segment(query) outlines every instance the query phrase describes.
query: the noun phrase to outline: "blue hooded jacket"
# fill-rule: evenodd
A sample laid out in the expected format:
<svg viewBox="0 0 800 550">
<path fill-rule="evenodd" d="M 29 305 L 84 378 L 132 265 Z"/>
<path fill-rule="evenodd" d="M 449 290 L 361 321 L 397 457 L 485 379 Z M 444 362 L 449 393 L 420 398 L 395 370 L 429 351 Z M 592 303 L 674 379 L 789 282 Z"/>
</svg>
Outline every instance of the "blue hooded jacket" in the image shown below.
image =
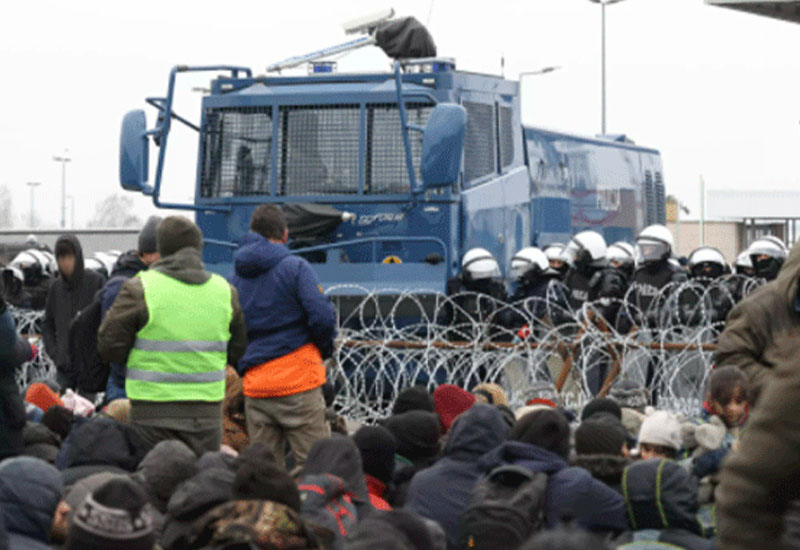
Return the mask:
<svg viewBox="0 0 800 550">
<path fill-rule="evenodd" d="M 239 375 L 243 375 L 248 369 L 288 354 L 309 343 L 314 343 L 325 358 L 331 356 L 336 329 L 336 315 L 333 306 L 324 294 L 314 271 L 305 259 L 292 255 L 285 245 L 271 242 L 260 235 L 250 232 L 242 240 L 242 246 L 234 255 L 235 273 L 231 282 L 237 290 L 244 313 L 248 332 L 248 347 L 238 366 Z"/>
<path fill-rule="evenodd" d="M 535 472 L 543 472 L 549 475 L 545 500 L 545 514 L 548 527 L 552 528 L 558 525 L 564 518 L 575 519 L 581 527 L 596 532 L 623 532 L 629 529 L 624 499 L 620 494 L 594 478 L 588 471 L 577 467 L 571 467 L 559 456 L 542 448 L 526 443 L 515 441 L 508 441 L 482 457 L 479 461 L 479 466 L 487 473 L 500 466 L 507 465 L 521 466 Z"/>
<path fill-rule="evenodd" d="M 455 545 L 458 540 L 460 519 L 470 501 L 470 497 L 475 486 L 484 474 L 477 462 L 482 455 L 500 445 L 508 436 L 510 428 L 498 408 L 489 405 L 479 404 L 474 406 L 461 416 L 453 425 L 443 457 L 431 467 L 421 471 L 414 476 L 409 487 L 405 508 L 424 517 L 438 522 L 444 530 L 450 545 Z"/>
<path fill-rule="evenodd" d="M 48 545 L 53 515 L 62 496 L 62 481 L 59 472 L 52 466 L 41 460 L 30 457 L 19 457 L 4 461 L 0 467 L 0 509 L 4 515 L 10 550 L 35 550 L 52 548 Z"/>
</svg>

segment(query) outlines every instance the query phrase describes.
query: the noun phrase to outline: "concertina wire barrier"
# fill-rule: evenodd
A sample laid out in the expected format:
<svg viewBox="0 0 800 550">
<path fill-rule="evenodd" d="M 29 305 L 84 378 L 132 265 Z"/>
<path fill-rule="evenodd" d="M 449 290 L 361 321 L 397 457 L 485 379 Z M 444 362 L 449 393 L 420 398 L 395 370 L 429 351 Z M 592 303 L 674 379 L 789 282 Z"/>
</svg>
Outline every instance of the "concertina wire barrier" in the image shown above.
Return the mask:
<svg viewBox="0 0 800 550">
<path fill-rule="evenodd" d="M 637 288 L 634 284 L 623 299 L 588 303 L 576 311 L 567 307 L 560 284 L 551 284 L 545 297 L 528 299 L 509 304 L 484 295 L 466 292 L 453 295 L 385 291 L 372 294 L 356 286 L 332 287 L 329 294 L 363 295 L 346 316 L 338 318 L 339 330 L 333 358 L 327 362 L 329 378 L 336 387 L 335 407 L 338 413 L 354 421 L 373 422 L 388 415 L 399 391 L 418 383 L 432 389 L 447 382 L 468 388 L 487 381 L 502 386 L 513 409 L 536 397 L 548 399 L 568 409 L 578 410 L 595 396 L 614 395 L 615 388 L 637 391 L 657 400 L 657 407 L 694 417 L 699 412 L 719 333 L 724 329 L 724 314 L 740 299 L 764 282 L 733 275 L 709 282 L 694 280 L 661 288 L 646 311 L 635 306 Z M 39 355 L 18 370 L 19 386 L 55 377 L 55 366 L 39 338 Z M 44 312 L 11 308 L 20 335 L 39 335 Z M 606 320 L 601 312 L 616 311 L 615 319 Z"/>
</svg>

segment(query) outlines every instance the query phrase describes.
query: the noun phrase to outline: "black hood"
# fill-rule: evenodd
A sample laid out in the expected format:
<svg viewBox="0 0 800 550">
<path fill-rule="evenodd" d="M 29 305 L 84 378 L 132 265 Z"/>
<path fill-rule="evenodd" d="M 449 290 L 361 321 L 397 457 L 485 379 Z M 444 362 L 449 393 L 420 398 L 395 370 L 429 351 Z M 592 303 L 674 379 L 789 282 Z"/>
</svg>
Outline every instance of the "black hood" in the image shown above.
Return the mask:
<svg viewBox="0 0 800 550">
<path fill-rule="evenodd" d="M 74 287 L 82 280 L 85 270 L 85 265 L 83 251 L 80 242 L 76 236 L 71 235 L 63 235 L 59 237 L 56 243 L 55 249 L 57 253 L 65 247 L 71 248 L 75 256 L 75 265 L 73 273 L 70 277 L 64 276 L 59 269 L 59 274 L 66 283 L 68 287 Z"/>
<path fill-rule="evenodd" d="M 97 417 L 81 425 L 70 439 L 71 444 L 66 452 L 66 465 L 67 469 L 83 466 L 113 466 L 132 473 L 143 457 L 142 450 L 134 445 L 130 428 L 115 421 L 101 417 Z"/>
<path fill-rule="evenodd" d="M 129 278 L 134 276 L 141 271 L 146 270 L 147 268 L 140 258 L 137 251 L 131 250 L 121 255 L 117 260 L 112 270 L 111 277 L 123 276 L 124 277 Z"/>
<path fill-rule="evenodd" d="M 653 459 L 634 463 L 625 469 L 622 478 L 622 489 L 629 513 L 629 520 L 634 530 L 649 529 L 683 529 L 699 535 L 703 534 L 697 518 L 698 507 L 697 498 L 697 483 L 685 469 L 673 461 L 665 459 Z"/>
<path fill-rule="evenodd" d="M 40 460 L 29 457 L 19 457 L 4 461 L 0 467 L 0 512 L 4 517 L 8 532 L 26 536 L 42 542 L 48 542 L 53 514 L 62 496 L 63 487 L 58 471 L 52 466 Z"/>
<path fill-rule="evenodd" d="M 353 440 L 344 436 L 336 435 L 320 440 L 314 443 L 307 457 L 303 470 L 303 475 L 322 474 L 332 474 L 344 480 L 346 490 L 353 495 L 355 499 L 364 503 L 370 501 L 364 473 L 360 451 Z"/>
<path fill-rule="evenodd" d="M 161 541 L 162 548 L 184 548 L 178 542 L 186 543 L 186 538 L 191 534 L 195 521 L 205 513 L 217 506 L 232 500 L 232 487 L 235 475 L 233 471 L 227 468 L 211 468 L 200 471 L 197 475 L 187 480 L 178 487 L 170 499 L 168 506 L 168 518 Z"/>
<path fill-rule="evenodd" d="M 498 408 L 491 405 L 481 404 L 476 404 L 458 418 L 451 429 L 444 455 L 459 460 L 475 460 L 498 446 L 507 439 L 510 429 L 502 414 Z"/>
</svg>

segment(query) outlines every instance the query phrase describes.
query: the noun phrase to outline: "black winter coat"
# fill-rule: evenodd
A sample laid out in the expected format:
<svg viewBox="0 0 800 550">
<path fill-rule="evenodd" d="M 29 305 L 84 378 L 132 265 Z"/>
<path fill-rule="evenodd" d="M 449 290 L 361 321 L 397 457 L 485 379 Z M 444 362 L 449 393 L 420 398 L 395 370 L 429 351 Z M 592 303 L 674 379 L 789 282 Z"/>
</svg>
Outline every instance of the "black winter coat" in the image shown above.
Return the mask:
<svg viewBox="0 0 800 550">
<path fill-rule="evenodd" d="M 31 347 L 27 341 L 17 335 L 13 318 L 3 302 L 0 306 L 0 459 L 20 454 L 24 447 L 23 431 L 26 421 L 26 413 L 25 406 L 16 381 L 16 368 L 32 358 L 33 353 Z"/>
<path fill-rule="evenodd" d="M 75 268 L 73 274 L 68 278 L 61 274 L 52 284 L 48 292 L 43 325 L 43 333 L 45 349 L 50 357 L 55 361 L 58 371 L 69 380 L 75 380 L 77 374 L 71 371 L 69 356 L 69 332 L 70 324 L 79 311 L 91 303 L 95 295 L 103 286 L 105 281 L 101 275 L 91 270 L 85 270 L 82 247 L 77 238 L 72 235 L 65 235 L 58 239 L 56 249 L 63 242 L 69 242 L 75 251 Z"/>
</svg>

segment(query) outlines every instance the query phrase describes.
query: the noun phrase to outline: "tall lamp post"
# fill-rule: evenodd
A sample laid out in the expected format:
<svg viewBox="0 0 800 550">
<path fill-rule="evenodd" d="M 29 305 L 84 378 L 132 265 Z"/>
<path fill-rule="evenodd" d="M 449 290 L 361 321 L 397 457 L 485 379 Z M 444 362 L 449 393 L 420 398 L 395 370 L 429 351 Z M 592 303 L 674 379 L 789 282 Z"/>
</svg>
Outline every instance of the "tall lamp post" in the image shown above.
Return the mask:
<svg viewBox="0 0 800 550">
<path fill-rule="evenodd" d="M 600 4 L 601 8 L 601 132 L 604 136 L 607 132 L 606 117 L 606 6 L 622 2 L 623 0 L 588 0 L 593 3 Z"/>
<path fill-rule="evenodd" d="M 26 185 L 30 187 L 30 227 L 33 229 L 35 225 L 34 194 L 35 188 L 42 184 L 39 182 L 27 182 Z"/>
<path fill-rule="evenodd" d="M 61 228 L 66 228 L 66 163 L 71 162 L 72 159 L 68 156 L 69 152 L 66 149 L 63 156 L 54 156 L 53 159 L 56 162 L 60 162 L 62 166 L 62 180 L 61 223 Z"/>
<path fill-rule="evenodd" d="M 556 65 L 544 67 L 536 70 L 523 71 L 519 74 L 518 81 L 521 90 L 521 88 L 523 77 L 530 76 L 536 76 L 543 75 L 554 72 L 562 68 L 561 66 Z"/>
</svg>

